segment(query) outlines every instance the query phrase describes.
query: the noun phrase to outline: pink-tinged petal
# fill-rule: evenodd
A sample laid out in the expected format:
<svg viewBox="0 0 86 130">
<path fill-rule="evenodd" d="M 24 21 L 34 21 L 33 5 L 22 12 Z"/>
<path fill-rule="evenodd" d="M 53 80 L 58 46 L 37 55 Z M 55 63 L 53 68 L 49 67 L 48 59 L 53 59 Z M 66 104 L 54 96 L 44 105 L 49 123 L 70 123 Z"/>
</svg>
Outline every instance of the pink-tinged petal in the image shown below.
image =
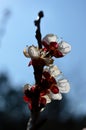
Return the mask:
<svg viewBox="0 0 86 130">
<path fill-rule="evenodd" d="M 59 90 L 57 86 L 54 85 L 49 89 L 55 94 L 59 93 Z"/>
</svg>

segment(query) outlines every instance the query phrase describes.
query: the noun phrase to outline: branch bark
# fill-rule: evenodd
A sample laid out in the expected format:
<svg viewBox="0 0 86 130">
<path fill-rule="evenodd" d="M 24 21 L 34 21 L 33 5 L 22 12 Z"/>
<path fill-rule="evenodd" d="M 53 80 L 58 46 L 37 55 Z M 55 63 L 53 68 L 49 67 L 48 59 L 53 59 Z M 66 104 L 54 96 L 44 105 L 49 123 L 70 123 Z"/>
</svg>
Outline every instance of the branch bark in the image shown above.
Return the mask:
<svg viewBox="0 0 86 130">
<path fill-rule="evenodd" d="M 39 121 L 40 114 L 39 99 L 40 93 L 39 88 L 41 85 L 42 74 L 44 65 L 43 61 L 41 59 L 37 59 L 34 61 L 36 64 L 37 65 L 33 65 L 34 72 L 34 76 L 35 80 L 36 90 L 32 99 L 32 108 L 30 118 L 27 125 L 27 130 L 38 130 L 41 125 L 46 121 L 46 119 L 40 120 Z M 37 28 L 35 37 L 36 37 L 38 44 L 39 49 L 40 49 L 42 48 L 41 39 L 40 24 L 41 18 L 44 16 L 42 11 L 41 10 L 38 14 L 38 19 L 34 21 L 34 23 Z"/>
</svg>

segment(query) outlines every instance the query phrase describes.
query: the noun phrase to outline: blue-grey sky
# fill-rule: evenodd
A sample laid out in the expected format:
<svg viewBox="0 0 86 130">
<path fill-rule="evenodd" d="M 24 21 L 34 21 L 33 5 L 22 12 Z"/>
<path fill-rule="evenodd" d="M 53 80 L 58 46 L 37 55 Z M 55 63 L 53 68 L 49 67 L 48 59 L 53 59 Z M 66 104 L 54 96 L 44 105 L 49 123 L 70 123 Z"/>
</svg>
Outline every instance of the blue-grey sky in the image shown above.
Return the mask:
<svg viewBox="0 0 86 130">
<path fill-rule="evenodd" d="M 64 57 L 59 59 L 55 59 L 55 63 L 60 69 L 68 80 L 69 80 L 71 85 L 71 89 L 69 93 L 67 94 L 69 101 L 70 99 L 70 103 L 69 105 L 71 106 L 70 113 L 81 114 L 82 112 L 82 114 L 86 113 L 86 105 L 85 101 L 86 97 L 86 79 L 85 75 L 86 71 L 85 67 L 86 65 L 85 55 L 86 43 L 85 44 L 86 38 L 86 5 L 86 0 L 51 0 L 53 1 L 47 0 L 32 0 L 0 0 L 0 29 L 4 29 L 4 35 L 0 34 L 0 72 L 4 71 L 8 73 L 10 78 L 11 78 L 11 83 L 16 85 L 17 84 L 21 84 L 23 85 L 27 83 L 34 83 L 33 70 L 33 68 L 27 66 L 30 59 L 25 58 L 23 54 L 23 50 L 26 45 L 33 45 L 31 44 L 37 45 L 37 42 L 35 38 L 35 32 L 36 28 L 33 21 L 37 18 L 37 13 L 41 10 L 45 11 L 44 12 L 44 17 L 41 22 L 41 30 L 42 36 L 43 38 L 46 34 L 51 33 L 56 34 L 59 38 L 63 38 L 63 40 L 67 41 L 72 47 L 72 48 L 71 52 Z M 10 16 L 5 22 L 3 28 L 3 24 L 2 22 L 4 18 L 4 13 L 6 10 L 10 10 L 11 12 Z"/>
</svg>

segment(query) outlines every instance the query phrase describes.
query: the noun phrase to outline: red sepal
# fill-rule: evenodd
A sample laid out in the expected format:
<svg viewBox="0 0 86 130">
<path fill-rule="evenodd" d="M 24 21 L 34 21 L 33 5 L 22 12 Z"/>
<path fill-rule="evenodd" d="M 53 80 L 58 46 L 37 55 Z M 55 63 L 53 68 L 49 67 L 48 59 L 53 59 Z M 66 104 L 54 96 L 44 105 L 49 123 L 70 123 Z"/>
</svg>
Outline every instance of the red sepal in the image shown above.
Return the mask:
<svg viewBox="0 0 86 130">
<path fill-rule="evenodd" d="M 32 104 L 30 103 L 29 102 L 28 107 L 31 111 L 32 109 Z"/>
<path fill-rule="evenodd" d="M 41 97 L 40 100 L 40 104 L 46 105 L 46 99 L 43 97 Z"/>
<path fill-rule="evenodd" d="M 59 90 L 57 86 L 52 86 L 51 89 L 51 91 L 55 94 L 59 93 Z"/>
<path fill-rule="evenodd" d="M 58 43 L 56 42 L 50 42 L 49 50 L 50 48 L 50 50 L 54 50 L 54 49 L 58 48 Z"/>
<path fill-rule="evenodd" d="M 36 91 L 35 90 L 35 86 L 32 86 L 30 90 L 32 92 Z"/>
<path fill-rule="evenodd" d="M 63 57 L 63 55 L 59 50 L 55 50 L 53 56 L 55 56 L 57 58 Z"/>
<path fill-rule="evenodd" d="M 23 98 L 26 103 L 30 102 L 31 100 L 31 99 L 24 95 Z"/>
<path fill-rule="evenodd" d="M 43 46 L 47 49 L 49 49 L 49 45 L 44 41 L 41 42 Z"/>
<path fill-rule="evenodd" d="M 29 66 L 33 65 L 32 64 L 32 60 L 31 60 L 28 65 Z"/>
<path fill-rule="evenodd" d="M 49 72 L 45 71 L 44 70 L 43 75 L 46 79 L 49 78 L 50 78 L 50 76 Z"/>
</svg>

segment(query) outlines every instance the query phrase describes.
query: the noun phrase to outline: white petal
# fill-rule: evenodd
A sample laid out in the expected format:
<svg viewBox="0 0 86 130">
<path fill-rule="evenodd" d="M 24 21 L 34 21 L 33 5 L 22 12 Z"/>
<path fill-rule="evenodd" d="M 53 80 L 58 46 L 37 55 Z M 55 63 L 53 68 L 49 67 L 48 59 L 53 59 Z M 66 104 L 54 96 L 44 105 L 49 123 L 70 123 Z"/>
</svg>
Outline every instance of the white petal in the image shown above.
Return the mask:
<svg viewBox="0 0 86 130">
<path fill-rule="evenodd" d="M 68 81 L 65 79 L 61 80 L 60 79 L 57 83 L 58 86 L 61 93 L 68 93 L 70 89 L 70 85 Z"/>
<path fill-rule="evenodd" d="M 60 74 L 56 77 L 55 78 L 55 79 L 58 83 L 59 80 L 63 80 L 64 78 L 64 76 L 62 72 L 60 72 Z"/>
<path fill-rule="evenodd" d="M 47 34 L 43 39 L 42 41 L 45 41 L 49 46 L 50 42 L 57 42 L 57 36 L 53 34 Z"/>
<path fill-rule="evenodd" d="M 47 95 L 42 96 L 46 99 L 46 102 L 47 104 L 51 102 L 51 100 L 48 95 Z"/>
<path fill-rule="evenodd" d="M 63 55 L 65 55 L 71 51 L 71 45 L 70 45 L 66 42 L 62 41 L 59 43 L 59 47 L 60 53 L 61 51 Z"/>
<path fill-rule="evenodd" d="M 28 48 L 28 52 L 31 58 L 38 58 L 40 54 L 39 49 L 38 51 L 37 47 L 33 46 L 31 46 Z"/>
<path fill-rule="evenodd" d="M 47 71 L 48 72 L 49 71 L 49 67 L 45 67 L 43 70 L 43 71 Z"/>
<path fill-rule="evenodd" d="M 49 67 L 49 71 L 50 75 L 54 77 L 58 76 L 61 72 L 56 65 L 53 65 Z"/>
<path fill-rule="evenodd" d="M 31 57 L 30 56 L 28 52 L 28 47 L 27 47 L 23 50 L 23 54 L 27 57 Z"/>
<path fill-rule="evenodd" d="M 62 98 L 62 97 L 61 93 L 53 94 L 50 90 L 49 96 L 51 99 L 56 100 L 61 100 Z"/>
</svg>

